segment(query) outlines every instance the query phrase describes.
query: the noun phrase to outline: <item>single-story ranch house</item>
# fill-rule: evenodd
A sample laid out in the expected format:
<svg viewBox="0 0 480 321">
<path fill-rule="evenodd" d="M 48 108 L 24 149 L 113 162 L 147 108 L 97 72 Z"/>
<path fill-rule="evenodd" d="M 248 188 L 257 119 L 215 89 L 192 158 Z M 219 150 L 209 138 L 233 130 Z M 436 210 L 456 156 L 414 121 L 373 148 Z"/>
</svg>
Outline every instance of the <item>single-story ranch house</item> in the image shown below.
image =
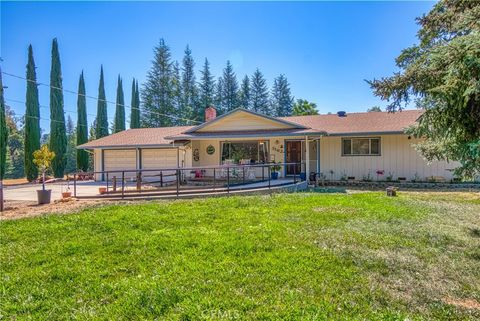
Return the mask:
<svg viewBox="0 0 480 321">
<path fill-rule="evenodd" d="M 422 158 L 412 146 L 418 140 L 404 133 L 405 129 L 414 124 L 423 112 L 419 110 L 406 110 L 394 113 L 381 112 L 349 113 L 340 112 L 336 114 L 282 117 L 275 118 L 239 108 L 216 118 L 216 110 L 209 106 L 205 111 L 205 122 L 197 126 L 130 129 L 80 145 L 78 148 L 92 150 L 94 155 L 94 168 L 96 172 L 123 170 L 203 167 L 230 164 L 256 164 L 268 162 L 304 163 L 298 166 L 293 165 L 281 167 L 280 177 L 284 177 L 301 171 L 307 173 L 323 173 L 327 179 L 343 179 L 347 178 L 361 180 L 367 177 L 385 180 L 388 175 L 395 180 L 425 179 L 433 176 L 439 179 L 451 179 L 455 164 L 437 161 L 429 164 Z M 105 175 L 95 174 L 95 180 L 103 180 Z"/>
</svg>

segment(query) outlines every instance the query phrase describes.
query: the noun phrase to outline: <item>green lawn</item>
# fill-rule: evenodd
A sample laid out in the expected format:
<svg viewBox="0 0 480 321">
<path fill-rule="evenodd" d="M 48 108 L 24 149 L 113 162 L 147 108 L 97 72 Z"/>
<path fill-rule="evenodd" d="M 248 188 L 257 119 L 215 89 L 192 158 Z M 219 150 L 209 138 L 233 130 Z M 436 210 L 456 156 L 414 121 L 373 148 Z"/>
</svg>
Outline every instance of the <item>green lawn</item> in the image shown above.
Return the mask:
<svg viewBox="0 0 480 321">
<path fill-rule="evenodd" d="M 379 193 L 339 194 L 298 193 L 267 196 L 238 197 L 107 206 L 84 210 L 78 214 L 49 216 L 0 222 L 0 319 L 15 320 L 131 320 L 154 319 L 193 320 L 204 319 L 297 320 L 366 319 L 370 320 L 475 319 L 480 318 L 480 310 L 463 307 L 480 302 L 480 200 L 473 194 L 442 194 L 402 193 L 396 198 L 388 198 Z"/>
</svg>

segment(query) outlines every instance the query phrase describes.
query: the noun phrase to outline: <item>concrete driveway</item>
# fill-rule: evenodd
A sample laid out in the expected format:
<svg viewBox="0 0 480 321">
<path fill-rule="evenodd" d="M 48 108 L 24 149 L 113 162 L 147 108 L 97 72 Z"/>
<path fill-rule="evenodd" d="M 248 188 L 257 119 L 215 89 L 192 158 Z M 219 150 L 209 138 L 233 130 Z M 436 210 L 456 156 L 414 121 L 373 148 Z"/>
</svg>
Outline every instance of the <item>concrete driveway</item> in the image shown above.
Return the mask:
<svg viewBox="0 0 480 321">
<path fill-rule="evenodd" d="M 8 201 L 37 201 L 37 190 L 42 189 L 42 184 L 28 184 L 26 185 L 10 186 L 4 187 L 4 199 Z M 99 187 L 105 186 L 105 182 L 77 182 L 77 196 L 90 196 L 97 195 Z M 67 191 L 67 186 L 66 182 L 59 182 L 57 183 L 46 184 L 46 189 L 52 189 L 51 200 L 57 200 L 62 198 L 61 192 Z M 73 182 L 70 185 L 70 190 L 73 195 Z"/>
</svg>

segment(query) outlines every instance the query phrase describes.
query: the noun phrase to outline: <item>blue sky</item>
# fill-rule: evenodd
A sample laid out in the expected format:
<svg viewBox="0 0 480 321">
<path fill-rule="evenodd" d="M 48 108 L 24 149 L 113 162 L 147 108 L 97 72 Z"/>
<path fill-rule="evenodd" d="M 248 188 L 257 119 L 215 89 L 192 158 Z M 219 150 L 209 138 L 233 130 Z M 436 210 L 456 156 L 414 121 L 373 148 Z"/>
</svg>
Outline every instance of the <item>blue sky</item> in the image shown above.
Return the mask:
<svg viewBox="0 0 480 321">
<path fill-rule="evenodd" d="M 186 44 L 190 44 L 198 71 L 202 67 L 204 58 L 208 56 L 214 75 L 219 76 L 227 60 L 231 60 L 239 80 L 259 67 L 266 77 L 270 87 L 275 76 L 282 73 L 287 76 L 294 96 L 316 102 L 321 113 L 345 110 L 349 112 L 364 111 L 375 104 L 384 107 L 386 103 L 374 97 L 368 85 L 364 80 L 387 76 L 398 70 L 393 62 L 402 49 L 415 43 L 418 28 L 414 19 L 431 9 L 433 2 L 251 2 L 242 3 L 222 2 L 50 2 L 34 3 L 1 1 L 1 54 L 3 71 L 24 76 L 28 45 L 32 43 L 37 69 L 37 81 L 47 83 L 49 79 L 51 40 L 58 37 L 61 58 L 64 88 L 77 91 L 79 73 L 84 70 L 88 95 L 97 96 L 100 64 L 104 65 L 107 99 L 114 102 L 116 94 L 116 79 L 119 73 L 124 79 L 126 102 L 130 103 L 130 85 L 133 76 L 142 83 L 150 66 L 154 47 L 162 37 L 171 48 L 173 58 L 181 61 Z M 25 100 L 25 82 L 5 75 L 6 99 Z M 65 110 L 76 120 L 76 96 L 65 92 Z M 96 100 L 87 99 L 89 124 L 96 113 Z M 48 106 L 49 90 L 39 86 L 40 104 Z M 48 129 L 48 108 L 41 108 L 41 127 Z M 24 114 L 25 104 L 6 101 L 19 114 Z M 113 119 L 114 105 L 109 104 L 109 118 Z"/>
</svg>

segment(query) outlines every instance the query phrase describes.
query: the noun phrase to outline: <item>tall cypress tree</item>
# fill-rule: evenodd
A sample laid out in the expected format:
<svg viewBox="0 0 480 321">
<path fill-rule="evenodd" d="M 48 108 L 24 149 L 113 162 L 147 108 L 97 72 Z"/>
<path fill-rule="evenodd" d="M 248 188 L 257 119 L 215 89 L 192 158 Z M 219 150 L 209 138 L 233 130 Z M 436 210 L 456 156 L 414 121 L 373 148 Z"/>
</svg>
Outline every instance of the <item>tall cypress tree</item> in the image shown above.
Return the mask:
<svg viewBox="0 0 480 321">
<path fill-rule="evenodd" d="M 140 119 L 140 110 L 141 106 L 140 99 L 140 93 L 139 88 L 138 81 L 137 79 L 135 86 L 135 106 L 137 107 L 138 111 L 138 128 L 142 127 L 141 126 Z"/>
<path fill-rule="evenodd" d="M 52 44 L 52 63 L 50 77 L 50 146 L 50 150 L 55 153 L 55 157 L 52 162 L 52 169 L 55 178 L 63 178 L 66 164 L 66 159 L 65 155 L 67 147 L 67 139 L 65 123 L 63 91 L 62 86 L 62 76 L 60 59 L 57 40 L 55 37 Z"/>
<path fill-rule="evenodd" d="M 108 136 L 108 126 L 107 105 L 104 84 L 104 79 L 103 66 L 101 66 L 101 71 L 99 85 L 99 89 L 97 107 L 96 130 L 96 139 Z"/>
<path fill-rule="evenodd" d="M 251 109 L 250 85 L 250 81 L 248 76 L 246 75 L 243 79 L 240 87 L 239 100 L 240 107 L 247 109 Z"/>
<path fill-rule="evenodd" d="M 222 87 L 223 85 L 223 112 L 228 112 L 238 107 L 238 82 L 234 71 L 230 61 L 227 61 L 227 64 L 223 72 Z"/>
<path fill-rule="evenodd" d="M 114 120 L 114 133 L 120 132 L 125 130 L 125 105 L 124 101 L 123 84 L 119 74 L 118 78 L 117 85 L 116 110 Z"/>
<path fill-rule="evenodd" d="M 181 87 L 182 91 L 182 112 L 181 114 L 184 118 L 189 119 L 200 120 L 200 118 L 203 114 L 203 108 L 199 108 L 198 103 L 198 89 L 196 85 L 196 79 L 194 70 L 195 64 L 188 44 L 184 53 L 184 57 L 182 63 L 182 83 Z"/>
<path fill-rule="evenodd" d="M 257 68 L 253 75 L 251 79 L 251 105 L 253 111 L 267 115 L 271 115 L 272 114 L 269 109 L 269 96 L 265 78 L 258 68 Z"/>
<path fill-rule="evenodd" d="M 24 134 L 24 165 L 25 175 L 28 181 L 32 181 L 38 178 L 38 168 L 33 162 L 33 152 L 40 149 L 40 122 L 39 99 L 36 74 L 35 65 L 32 46 L 30 45 L 28 49 L 28 61 L 26 74 L 27 80 L 26 103 Z"/>
<path fill-rule="evenodd" d="M 131 106 L 130 127 L 131 128 L 139 128 L 140 126 L 140 114 L 139 105 L 137 105 L 137 92 L 138 88 L 137 88 L 135 79 L 133 79 L 132 83 Z"/>
<path fill-rule="evenodd" d="M 207 58 L 205 58 L 204 66 L 201 72 L 200 91 L 199 106 L 201 114 L 198 120 L 203 121 L 202 114 L 203 116 L 203 111 L 206 107 L 210 106 L 214 103 L 214 99 L 215 83 L 214 78 L 210 71 L 210 66 L 209 62 Z"/>
<path fill-rule="evenodd" d="M 290 87 L 286 77 L 282 74 L 277 77 L 274 81 L 272 92 L 271 108 L 275 116 L 281 117 L 288 116 L 292 115 L 294 99 L 291 94 Z"/>
<path fill-rule="evenodd" d="M 82 72 L 79 79 L 78 91 L 77 104 L 77 116 L 76 139 L 76 146 L 86 143 L 88 140 L 88 128 L 86 106 L 86 94 L 84 78 L 83 71 Z M 80 149 L 76 149 L 76 162 L 78 170 L 87 171 L 89 162 L 89 156 L 87 151 Z"/>
<path fill-rule="evenodd" d="M 4 91 L 2 78 L 1 67 L 0 65 L 0 182 L 4 178 L 6 170 L 7 158 L 7 149 L 8 135 L 8 131 L 6 123 L 6 111 L 4 99 Z M 3 203 L 2 206 L 3 209 Z"/>
<path fill-rule="evenodd" d="M 142 90 L 142 110 L 141 117 L 142 125 L 146 127 L 159 127 L 170 126 L 174 124 L 174 118 L 167 116 L 175 113 L 174 106 L 174 97 L 172 85 L 172 66 L 170 49 L 162 38 L 157 46 L 154 50 L 154 58 L 152 66 L 147 75 L 147 79 Z"/>
</svg>

